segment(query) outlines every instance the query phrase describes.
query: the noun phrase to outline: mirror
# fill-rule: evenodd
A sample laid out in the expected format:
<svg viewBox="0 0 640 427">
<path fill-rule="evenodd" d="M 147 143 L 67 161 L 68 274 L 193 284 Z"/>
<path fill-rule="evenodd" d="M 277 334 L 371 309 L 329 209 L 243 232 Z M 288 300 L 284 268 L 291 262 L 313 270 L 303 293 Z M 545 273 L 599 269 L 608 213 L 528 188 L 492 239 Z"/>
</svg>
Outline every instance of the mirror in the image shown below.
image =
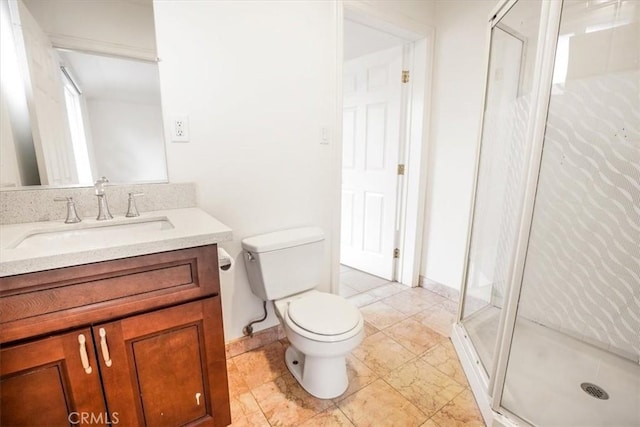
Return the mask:
<svg viewBox="0 0 640 427">
<path fill-rule="evenodd" d="M 156 58 L 152 0 L 95 0 L 87 3 L 74 0 L 10 0 L 2 3 L 1 67 L 0 74 L 2 87 L 0 105 L 1 144 L 0 163 L 0 187 L 92 185 L 97 178 L 104 176 L 117 183 L 152 182 L 167 182 L 167 176 L 158 69 Z"/>
</svg>

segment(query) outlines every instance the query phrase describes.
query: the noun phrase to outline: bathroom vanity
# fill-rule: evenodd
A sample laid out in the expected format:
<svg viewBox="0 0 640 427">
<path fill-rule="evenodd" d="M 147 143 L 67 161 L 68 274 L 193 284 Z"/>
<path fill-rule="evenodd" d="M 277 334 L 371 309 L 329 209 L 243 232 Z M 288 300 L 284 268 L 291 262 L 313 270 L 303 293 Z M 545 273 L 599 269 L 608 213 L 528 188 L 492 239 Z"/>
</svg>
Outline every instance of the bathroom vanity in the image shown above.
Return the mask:
<svg viewBox="0 0 640 427">
<path fill-rule="evenodd" d="M 229 425 L 230 417 L 219 281 L 217 243 L 232 238 L 229 229 L 196 207 L 145 214 L 134 221 L 121 219 L 108 224 L 85 222 L 73 228 L 61 227 L 61 223 L 2 226 L 0 295 L 1 425 L 119 424 L 128 426 Z M 156 227 L 146 225 L 159 219 L 168 222 Z M 98 239 L 99 234 L 110 233 L 114 239 Z M 30 242 L 38 242 L 38 249 L 29 248 Z M 21 248 L 33 255 L 20 254 Z M 111 230 L 93 230 L 113 226 Z M 119 234 L 122 226 L 128 231 Z"/>
</svg>

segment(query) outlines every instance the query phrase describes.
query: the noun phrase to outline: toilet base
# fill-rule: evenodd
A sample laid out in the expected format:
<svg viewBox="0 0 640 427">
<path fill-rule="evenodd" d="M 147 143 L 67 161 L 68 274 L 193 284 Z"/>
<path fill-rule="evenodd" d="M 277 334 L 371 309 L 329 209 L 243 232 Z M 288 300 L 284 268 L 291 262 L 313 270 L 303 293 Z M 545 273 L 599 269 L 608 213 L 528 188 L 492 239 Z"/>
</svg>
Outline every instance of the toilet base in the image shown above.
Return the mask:
<svg viewBox="0 0 640 427">
<path fill-rule="evenodd" d="M 348 386 L 348 380 L 346 368 L 346 361 L 344 356 L 332 357 L 324 357 L 306 356 L 290 345 L 285 352 L 285 359 L 288 369 L 301 386 L 312 395 L 321 399 L 331 399 L 342 395 L 346 390 Z"/>
</svg>

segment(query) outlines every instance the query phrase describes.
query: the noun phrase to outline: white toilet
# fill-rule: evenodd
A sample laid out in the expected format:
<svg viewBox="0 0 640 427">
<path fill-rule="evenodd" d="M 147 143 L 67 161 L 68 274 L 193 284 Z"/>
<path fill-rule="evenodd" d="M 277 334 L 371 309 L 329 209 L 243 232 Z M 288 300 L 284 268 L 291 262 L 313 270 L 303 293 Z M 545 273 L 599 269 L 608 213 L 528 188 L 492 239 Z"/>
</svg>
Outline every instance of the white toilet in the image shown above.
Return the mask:
<svg viewBox="0 0 640 427">
<path fill-rule="evenodd" d="M 272 300 L 287 337 L 291 344 L 286 350 L 285 357 L 287 367 L 303 388 L 316 397 L 326 399 L 337 397 L 345 391 L 348 385 L 345 356 L 362 342 L 364 334 L 362 314 L 341 296 L 313 290 L 320 284 L 321 270 L 324 254 L 323 250 L 324 232 L 318 227 L 306 227 L 275 232 L 247 238 L 242 241 L 246 268 L 253 293 L 265 301 Z"/>
</svg>

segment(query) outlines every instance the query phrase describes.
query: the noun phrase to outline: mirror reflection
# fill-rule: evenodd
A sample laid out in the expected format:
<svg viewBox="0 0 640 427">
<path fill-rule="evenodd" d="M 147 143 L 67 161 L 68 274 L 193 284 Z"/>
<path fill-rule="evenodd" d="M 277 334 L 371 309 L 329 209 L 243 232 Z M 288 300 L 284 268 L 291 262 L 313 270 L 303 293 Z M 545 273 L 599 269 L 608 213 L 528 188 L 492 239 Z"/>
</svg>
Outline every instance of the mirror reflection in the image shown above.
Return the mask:
<svg viewBox="0 0 640 427">
<path fill-rule="evenodd" d="M 158 71 L 155 56 L 152 1 L 146 0 L 121 2 L 105 1 L 80 2 L 60 0 L 55 2 L 11 0 L 2 3 L 1 48 L 1 120 L 0 187 L 90 185 L 99 177 L 106 176 L 113 182 L 166 182 L 167 178 Z M 140 36 L 141 29 L 145 29 L 145 37 Z M 113 20 L 126 16 L 116 24 Z"/>
</svg>

